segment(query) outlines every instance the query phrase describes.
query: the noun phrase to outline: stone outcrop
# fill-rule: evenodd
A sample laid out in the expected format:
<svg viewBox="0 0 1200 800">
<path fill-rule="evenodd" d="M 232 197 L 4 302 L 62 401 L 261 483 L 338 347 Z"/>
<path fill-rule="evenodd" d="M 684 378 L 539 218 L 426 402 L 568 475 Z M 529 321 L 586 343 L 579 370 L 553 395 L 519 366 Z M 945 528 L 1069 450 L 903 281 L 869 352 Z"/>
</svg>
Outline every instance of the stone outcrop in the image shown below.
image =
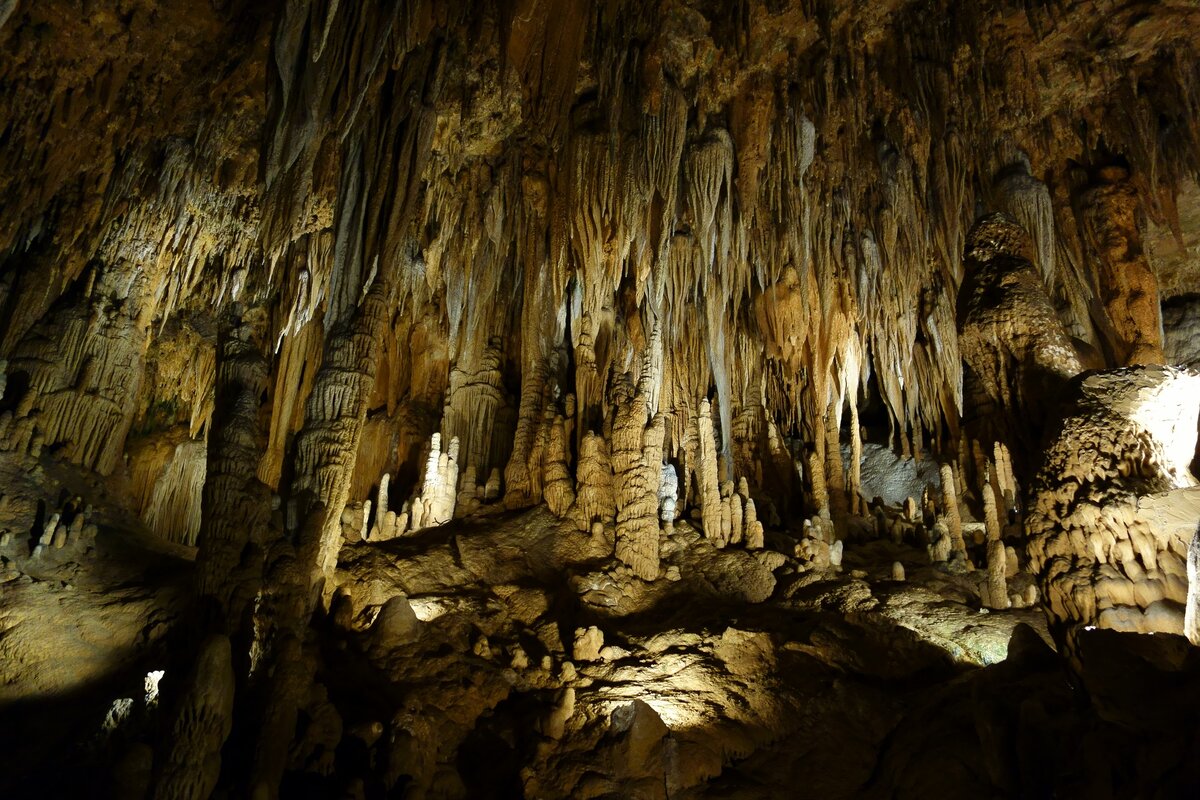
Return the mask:
<svg viewBox="0 0 1200 800">
<path fill-rule="evenodd" d="M 1200 413 L 1200 374 L 1168 367 L 1149 366 L 1089 374 L 1072 385 L 1062 422 L 1058 425 L 1033 489 L 1034 503 L 1026 520 L 1031 567 L 1039 579 L 1049 615 L 1059 633 L 1090 626 L 1126 631 L 1182 633 L 1188 592 L 1188 554 L 1200 508 L 1200 489 L 1189 468 L 1195 452 L 1196 420 Z"/>
</svg>

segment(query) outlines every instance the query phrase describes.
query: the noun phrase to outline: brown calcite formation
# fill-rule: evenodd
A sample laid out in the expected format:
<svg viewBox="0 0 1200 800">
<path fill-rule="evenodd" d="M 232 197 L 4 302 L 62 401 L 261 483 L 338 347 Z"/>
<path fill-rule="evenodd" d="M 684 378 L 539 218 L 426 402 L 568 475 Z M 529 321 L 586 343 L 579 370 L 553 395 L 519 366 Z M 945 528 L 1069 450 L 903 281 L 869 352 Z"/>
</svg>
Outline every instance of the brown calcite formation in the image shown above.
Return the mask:
<svg viewBox="0 0 1200 800">
<path fill-rule="evenodd" d="M 1108 166 L 1097 169 L 1094 178 L 1079 199 L 1088 251 L 1095 266 L 1096 279 L 1111 329 L 1110 345 L 1117 363 L 1121 365 L 1164 363 L 1162 321 L 1158 283 L 1144 248 L 1139 223 L 1144 214 L 1138 192 L 1131 184 L 1129 170 L 1119 166 Z"/>
<path fill-rule="evenodd" d="M 616 512 L 612 467 L 606 442 L 590 430 L 583 438 L 576 473 L 576 490 L 575 517 L 582 531 L 590 531 L 594 523 L 604 524 L 613 522 Z"/>
<path fill-rule="evenodd" d="M 1151 366 L 1088 374 L 1073 384 L 1033 488 L 1034 501 L 1026 521 L 1031 567 L 1039 578 L 1049 617 L 1059 634 L 1088 625 L 1123 631 L 1182 633 L 1189 590 L 1188 553 L 1200 519 L 1200 486 L 1189 469 L 1195 450 L 1197 419 L 1200 415 L 1200 373 L 1167 367 Z"/>
<path fill-rule="evenodd" d="M 1011 218 L 997 213 L 978 221 L 969 233 L 964 258 L 965 277 L 958 298 L 959 350 L 992 399 L 1013 414 L 1036 420 L 1050 412 L 1057 394 L 1066 381 L 1084 369 L 1075 347 L 1056 314 L 1040 275 L 1033 265 L 1034 247 L 1028 233 Z"/>
</svg>

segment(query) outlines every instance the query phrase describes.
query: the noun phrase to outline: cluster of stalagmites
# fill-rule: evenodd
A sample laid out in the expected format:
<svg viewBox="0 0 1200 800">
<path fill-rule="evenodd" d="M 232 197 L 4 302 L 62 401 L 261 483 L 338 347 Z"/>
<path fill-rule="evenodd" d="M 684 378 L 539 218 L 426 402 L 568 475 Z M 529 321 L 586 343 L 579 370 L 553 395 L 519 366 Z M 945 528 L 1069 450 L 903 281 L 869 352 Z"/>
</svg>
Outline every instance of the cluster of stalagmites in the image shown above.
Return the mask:
<svg viewBox="0 0 1200 800">
<path fill-rule="evenodd" d="M 76 497 L 69 500 L 59 509 L 50 513 L 31 539 L 31 550 L 25 550 L 34 558 L 51 555 L 55 551 L 66 550 L 69 554 L 78 555 L 92 546 L 98 533 L 98 526 L 95 522 L 92 507 L 83 503 L 82 498 Z M 0 549 L 7 549 L 17 543 L 14 531 L 6 528 L 0 531 Z M 0 519 L 7 519 L 11 516 L 7 507 L 10 500 L 0 492 Z"/>
<path fill-rule="evenodd" d="M 950 573 L 974 579 L 982 606 L 990 609 L 1025 608 L 1037 603 L 1039 593 L 1029 574 L 1024 572 L 1018 550 L 1022 544 L 1022 524 L 1018 509 L 1016 481 L 1006 447 L 997 441 L 993 446 L 993 458 L 984 458 L 977 440 L 966 451 L 976 454 L 972 472 L 981 481 L 977 486 L 967 482 L 968 471 L 951 462 L 941 464 L 939 485 L 926 485 L 922 498 L 908 497 L 897 510 L 890 510 L 878 500 L 870 504 L 870 513 L 857 524 L 847 519 L 839 529 L 825 508 L 803 523 L 803 538 L 795 547 L 795 555 L 816 568 L 840 570 L 846 546 L 857 539 L 873 537 L 924 549 L 931 564 Z M 895 580 L 905 580 L 905 567 L 897 561 L 892 567 Z M 982 520 L 976 522 L 972 509 Z"/>
<path fill-rule="evenodd" d="M 614 555 L 638 577 L 651 582 L 659 577 L 660 537 L 670 534 L 681 512 L 679 478 L 675 464 L 664 461 L 664 441 L 669 421 L 666 414 L 650 415 L 648 405 L 652 376 L 649 365 L 638 387 L 618 387 L 615 400 L 617 412 L 608 432 L 609 439 L 594 431 L 585 432 L 579 442 L 579 455 L 572 471 L 571 445 L 573 431 L 561 411 L 549 408 L 532 446 L 531 485 L 540 486 L 547 508 L 581 532 L 613 548 Z M 460 470 L 457 438 L 442 452 L 440 434 L 433 434 L 425 461 L 426 469 L 414 495 L 396 512 L 390 506 L 391 475 L 382 475 L 373 500 L 348 505 L 342 515 L 343 533 L 348 540 L 383 541 L 443 524 L 452 519 L 505 508 L 499 471 L 495 469 L 482 489 L 477 485 L 473 465 Z M 746 477 L 717 483 L 721 471 L 709 402 L 703 400 L 698 414 L 699 437 L 693 474 L 699 485 L 699 500 L 693 516 L 706 539 L 719 548 L 737 544 L 754 551 L 764 547 L 764 531 Z M 567 395 L 566 406 L 573 405 L 573 397 Z"/>
</svg>

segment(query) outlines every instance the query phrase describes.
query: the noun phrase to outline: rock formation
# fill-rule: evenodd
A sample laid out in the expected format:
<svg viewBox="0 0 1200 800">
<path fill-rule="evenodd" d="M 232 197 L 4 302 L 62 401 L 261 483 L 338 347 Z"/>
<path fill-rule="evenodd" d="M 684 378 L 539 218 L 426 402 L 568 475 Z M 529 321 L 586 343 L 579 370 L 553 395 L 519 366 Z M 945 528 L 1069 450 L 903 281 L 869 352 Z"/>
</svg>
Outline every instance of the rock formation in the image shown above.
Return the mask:
<svg viewBox="0 0 1200 800">
<path fill-rule="evenodd" d="M 1041 583 L 1047 611 L 1056 628 L 1063 632 L 1087 626 L 1129 631 L 1182 633 L 1188 592 L 1188 554 L 1200 508 L 1200 490 L 1189 468 L 1195 452 L 1196 421 L 1200 414 L 1200 374 L 1168 367 L 1140 367 L 1086 375 L 1074 383 L 1033 489 L 1035 499 L 1027 520 L 1031 566 Z"/>
</svg>

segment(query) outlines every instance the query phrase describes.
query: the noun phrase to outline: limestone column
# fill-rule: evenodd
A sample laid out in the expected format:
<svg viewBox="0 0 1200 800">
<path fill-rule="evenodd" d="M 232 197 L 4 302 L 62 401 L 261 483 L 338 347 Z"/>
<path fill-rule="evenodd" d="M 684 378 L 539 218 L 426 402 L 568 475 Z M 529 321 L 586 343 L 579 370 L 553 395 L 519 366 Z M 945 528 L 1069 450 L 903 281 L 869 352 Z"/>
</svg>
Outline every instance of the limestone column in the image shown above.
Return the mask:
<svg viewBox="0 0 1200 800">
<path fill-rule="evenodd" d="M 375 280 L 359 307 L 332 331 L 326 343 L 325 357 L 307 402 L 304 429 L 296 436 L 294 477 L 289 506 L 291 548 L 284 543 L 271 565 L 265 587 L 272 598 L 274 630 L 267 641 L 270 679 L 255 755 L 252 781 L 255 792 L 274 797 L 283 773 L 299 707 L 312 679 L 312 660 L 302 654 L 306 628 L 320 596 L 324 578 L 334 569 L 341 540 L 341 514 L 347 500 L 380 351 L 379 330 L 387 312 L 385 280 Z"/>
</svg>

